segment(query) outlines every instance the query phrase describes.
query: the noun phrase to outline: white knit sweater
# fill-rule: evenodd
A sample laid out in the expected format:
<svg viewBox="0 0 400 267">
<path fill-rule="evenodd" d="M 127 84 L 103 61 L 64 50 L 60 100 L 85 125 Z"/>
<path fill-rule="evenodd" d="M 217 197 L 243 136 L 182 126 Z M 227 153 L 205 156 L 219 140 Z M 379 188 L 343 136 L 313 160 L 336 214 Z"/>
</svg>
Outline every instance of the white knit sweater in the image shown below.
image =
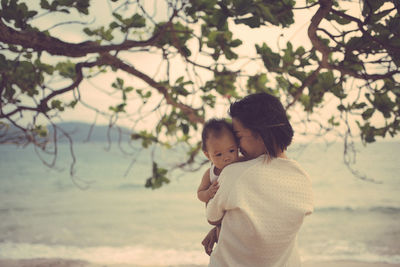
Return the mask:
<svg viewBox="0 0 400 267">
<path fill-rule="evenodd" d="M 297 235 L 305 216 L 313 211 L 313 197 L 310 179 L 298 163 L 292 160 L 277 158 L 267 162 L 264 155 L 252 160 L 231 164 L 224 168 L 219 177 L 219 183 L 220 187 L 213 199 L 208 203 L 206 211 L 207 219 L 214 222 L 219 220 L 223 217 L 222 226 L 218 243 L 211 256 L 209 266 L 218 267 L 233 267 L 237 266 L 250 267 L 296 267 L 301 265 L 297 247 Z"/>
</svg>

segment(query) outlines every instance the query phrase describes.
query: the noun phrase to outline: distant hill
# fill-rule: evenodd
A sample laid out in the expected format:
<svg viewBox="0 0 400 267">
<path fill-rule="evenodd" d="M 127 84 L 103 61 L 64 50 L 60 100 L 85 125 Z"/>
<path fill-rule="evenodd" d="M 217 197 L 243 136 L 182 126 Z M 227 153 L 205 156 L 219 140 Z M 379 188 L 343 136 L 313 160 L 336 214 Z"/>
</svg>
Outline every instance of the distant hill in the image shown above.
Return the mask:
<svg viewBox="0 0 400 267">
<path fill-rule="evenodd" d="M 110 138 L 111 141 L 114 142 L 119 140 L 119 131 L 116 126 L 109 129 L 109 125 L 93 125 L 93 129 L 91 124 L 80 122 L 64 122 L 62 123 L 58 123 L 57 126 L 64 130 L 64 131 L 70 135 L 74 142 L 87 142 L 85 141 L 94 142 L 106 142 Z M 122 135 L 120 140 L 125 141 L 129 140 L 131 131 L 127 128 L 122 128 L 120 127 Z M 66 137 L 60 132 L 58 132 L 59 140 L 60 142 L 67 141 Z M 48 127 L 49 132 L 51 137 L 52 133 L 52 127 Z"/>
<path fill-rule="evenodd" d="M 109 139 L 113 142 L 117 142 L 119 139 L 119 132 L 116 126 L 109 129 L 108 125 L 96 125 L 92 126 L 91 124 L 80 122 L 64 122 L 55 124 L 64 131 L 70 135 L 74 142 L 107 142 Z M 0 144 L 3 140 L 7 140 L 18 139 L 21 135 L 21 131 L 12 125 L 7 128 L 1 129 L 0 134 Z M 120 139 L 124 142 L 130 140 L 130 136 L 131 132 L 128 128 L 121 128 L 122 135 Z M 62 132 L 63 131 L 58 130 L 57 134 L 57 138 L 59 142 L 67 142 L 68 140 Z M 53 137 L 53 127 L 49 125 L 47 128 L 49 134 L 49 138 L 52 139 Z"/>
</svg>

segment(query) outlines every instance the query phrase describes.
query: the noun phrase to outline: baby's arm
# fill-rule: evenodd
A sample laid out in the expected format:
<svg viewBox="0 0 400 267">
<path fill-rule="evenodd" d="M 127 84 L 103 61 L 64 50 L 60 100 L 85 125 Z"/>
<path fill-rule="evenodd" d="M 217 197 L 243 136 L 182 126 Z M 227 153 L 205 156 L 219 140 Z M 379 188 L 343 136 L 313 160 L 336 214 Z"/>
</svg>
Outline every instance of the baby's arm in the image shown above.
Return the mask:
<svg viewBox="0 0 400 267">
<path fill-rule="evenodd" d="M 213 198 L 219 187 L 218 183 L 217 181 L 213 181 L 215 182 L 211 184 L 210 179 L 210 171 L 211 170 L 207 169 L 203 176 L 203 177 L 197 191 L 197 195 L 199 199 L 200 200 L 206 203 L 212 198 Z"/>
</svg>

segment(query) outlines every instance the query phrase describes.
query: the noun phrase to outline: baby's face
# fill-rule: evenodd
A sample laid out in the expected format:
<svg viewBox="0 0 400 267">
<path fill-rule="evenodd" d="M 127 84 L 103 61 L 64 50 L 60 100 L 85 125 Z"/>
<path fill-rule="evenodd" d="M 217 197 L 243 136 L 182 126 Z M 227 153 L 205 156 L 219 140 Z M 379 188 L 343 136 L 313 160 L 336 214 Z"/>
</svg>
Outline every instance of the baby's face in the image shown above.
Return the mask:
<svg viewBox="0 0 400 267">
<path fill-rule="evenodd" d="M 238 147 L 232 132 L 227 131 L 217 137 L 211 135 L 206 142 L 207 151 L 205 153 L 209 160 L 211 160 L 215 166 L 219 169 L 223 169 L 225 166 L 238 160 Z"/>
</svg>

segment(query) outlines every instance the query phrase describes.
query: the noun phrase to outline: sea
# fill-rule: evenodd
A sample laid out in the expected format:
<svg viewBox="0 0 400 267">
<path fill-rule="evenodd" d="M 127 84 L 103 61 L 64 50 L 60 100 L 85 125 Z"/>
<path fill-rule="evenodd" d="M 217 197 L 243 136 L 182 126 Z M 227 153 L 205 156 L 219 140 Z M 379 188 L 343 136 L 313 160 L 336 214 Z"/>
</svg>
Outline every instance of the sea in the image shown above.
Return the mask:
<svg viewBox="0 0 400 267">
<path fill-rule="evenodd" d="M 98 264 L 130 264 L 134 266 L 206 266 L 209 260 L 200 242 L 211 227 L 205 220 L 205 205 L 197 199 L 196 192 L 206 165 L 194 172 L 173 171 L 170 175 L 170 183 L 158 189 L 144 188 L 145 181 L 151 174 L 151 157 L 155 155 L 153 150 L 132 149 L 129 153 L 114 143 L 93 142 L 73 144 L 76 160 L 74 177 L 70 175 L 71 158 L 69 143 L 59 143 L 57 161 L 54 167 L 49 168 L 41 162 L 41 158 L 51 161 L 51 155 L 37 154 L 32 146 L 18 147 L 11 145 L 0 145 L 0 259 L 62 258 L 83 260 Z M 311 177 L 315 198 L 315 209 L 313 214 L 306 217 L 298 238 L 302 261 L 358 260 L 372 262 L 400 263 L 400 141 L 382 141 L 365 146 L 356 143 L 357 153 L 350 168 L 344 164 L 344 147 L 342 143 L 322 143 L 314 142 L 291 145 L 287 156 L 298 161 Z M 182 152 L 159 149 L 155 156 L 161 167 L 163 162 L 170 163 L 183 157 Z"/>
</svg>

